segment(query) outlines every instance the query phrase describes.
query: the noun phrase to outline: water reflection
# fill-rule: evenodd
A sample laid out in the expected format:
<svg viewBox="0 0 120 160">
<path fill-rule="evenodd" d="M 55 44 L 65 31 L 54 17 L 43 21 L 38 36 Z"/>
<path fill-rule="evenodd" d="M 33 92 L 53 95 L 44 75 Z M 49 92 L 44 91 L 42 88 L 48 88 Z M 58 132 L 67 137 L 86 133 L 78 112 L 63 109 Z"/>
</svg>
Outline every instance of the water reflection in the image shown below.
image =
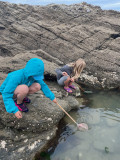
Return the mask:
<svg viewBox="0 0 120 160">
<path fill-rule="evenodd" d="M 76 127 L 67 116 L 63 119 L 66 123 L 66 125 L 62 128 L 62 132 L 59 137 L 57 146 L 51 154 L 50 157 L 51 160 L 105 160 L 119 160 L 120 158 L 120 152 L 119 148 L 120 144 L 120 140 L 119 136 L 120 130 L 120 101 L 119 94 L 114 92 L 99 92 L 101 93 L 93 94 L 89 95 L 86 97 L 88 100 L 86 104 L 86 107 L 78 110 L 79 111 L 73 111 L 70 113 L 73 118 L 79 123 L 83 122 L 88 124 L 89 128 L 90 129 L 86 132 L 82 132 L 78 131 Z"/>
</svg>

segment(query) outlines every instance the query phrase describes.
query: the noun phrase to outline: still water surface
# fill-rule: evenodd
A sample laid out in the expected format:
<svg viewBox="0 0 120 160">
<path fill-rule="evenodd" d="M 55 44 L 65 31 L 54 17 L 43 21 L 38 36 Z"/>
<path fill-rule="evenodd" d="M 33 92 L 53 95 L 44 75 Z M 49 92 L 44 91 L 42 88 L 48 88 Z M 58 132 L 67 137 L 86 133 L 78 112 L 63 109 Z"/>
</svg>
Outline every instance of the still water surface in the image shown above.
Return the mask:
<svg viewBox="0 0 120 160">
<path fill-rule="evenodd" d="M 88 124 L 89 128 L 89 130 L 84 132 L 77 130 L 77 128 L 75 124 L 66 116 L 65 116 L 64 120 L 66 124 L 65 125 L 62 129 L 62 131 L 57 141 L 57 144 L 53 152 L 53 148 L 49 148 L 50 160 L 120 160 L 120 96 L 118 92 L 108 92 L 110 93 L 104 92 L 98 92 L 100 93 L 90 94 L 86 96 L 87 101 L 84 108 L 80 109 L 77 111 L 71 111 L 70 114 L 78 123 L 84 122 Z"/>
</svg>

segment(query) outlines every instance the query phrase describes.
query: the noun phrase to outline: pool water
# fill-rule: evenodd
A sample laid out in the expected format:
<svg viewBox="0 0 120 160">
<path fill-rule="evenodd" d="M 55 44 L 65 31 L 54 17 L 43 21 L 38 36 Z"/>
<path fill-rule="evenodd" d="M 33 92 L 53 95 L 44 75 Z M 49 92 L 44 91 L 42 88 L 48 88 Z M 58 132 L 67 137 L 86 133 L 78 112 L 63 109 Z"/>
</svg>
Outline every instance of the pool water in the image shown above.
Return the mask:
<svg viewBox="0 0 120 160">
<path fill-rule="evenodd" d="M 71 111 L 70 114 L 77 122 L 78 123 L 83 123 L 81 122 L 87 123 L 89 127 L 89 131 L 79 131 L 74 123 L 66 116 L 64 117 L 64 121 L 65 125 L 61 127 L 61 132 L 57 140 L 57 144 L 54 149 L 54 151 L 52 147 L 48 150 L 50 160 L 120 160 L 120 97 L 119 92 L 115 92 L 111 91 L 112 92 L 102 92 L 85 95 L 86 103 L 84 103 L 84 108 L 80 108 L 79 110 L 75 111 Z"/>
</svg>

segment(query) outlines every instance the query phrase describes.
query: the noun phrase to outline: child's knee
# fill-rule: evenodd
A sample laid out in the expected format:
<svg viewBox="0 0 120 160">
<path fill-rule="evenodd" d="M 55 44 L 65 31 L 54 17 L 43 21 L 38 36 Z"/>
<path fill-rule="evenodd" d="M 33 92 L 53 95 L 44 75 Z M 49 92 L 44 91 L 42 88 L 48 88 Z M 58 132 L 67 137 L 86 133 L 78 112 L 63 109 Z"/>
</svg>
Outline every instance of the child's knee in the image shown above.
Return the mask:
<svg viewBox="0 0 120 160">
<path fill-rule="evenodd" d="M 39 83 L 36 83 L 32 84 L 29 88 L 29 94 L 34 93 L 40 90 L 41 88 L 40 84 Z"/>
<path fill-rule="evenodd" d="M 69 82 L 70 80 L 70 76 L 68 76 L 65 82 Z"/>
<path fill-rule="evenodd" d="M 21 85 L 21 88 L 19 92 L 21 94 L 28 94 L 29 90 L 28 86 L 26 85 Z"/>
<path fill-rule="evenodd" d="M 27 85 L 24 85 L 23 88 L 23 93 L 27 94 L 29 91 L 29 89 Z"/>
<path fill-rule="evenodd" d="M 27 85 L 19 85 L 15 90 L 14 94 L 17 94 L 15 95 L 20 94 L 27 94 L 29 91 L 29 89 Z"/>
<path fill-rule="evenodd" d="M 41 87 L 39 83 L 36 83 L 35 86 L 35 91 L 39 91 L 41 88 Z"/>
</svg>

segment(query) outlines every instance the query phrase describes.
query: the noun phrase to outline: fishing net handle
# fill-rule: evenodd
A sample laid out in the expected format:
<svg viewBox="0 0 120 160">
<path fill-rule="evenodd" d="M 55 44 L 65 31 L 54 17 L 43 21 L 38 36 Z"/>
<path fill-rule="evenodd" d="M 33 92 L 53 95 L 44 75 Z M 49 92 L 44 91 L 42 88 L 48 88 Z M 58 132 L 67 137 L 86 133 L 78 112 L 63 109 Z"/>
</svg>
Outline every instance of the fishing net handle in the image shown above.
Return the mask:
<svg viewBox="0 0 120 160">
<path fill-rule="evenodd" d="M 66 112 L 57 102 L 57 104 L 63 111 L 74 123 L 78 125 L 78 123 Z"/>
</svg>

